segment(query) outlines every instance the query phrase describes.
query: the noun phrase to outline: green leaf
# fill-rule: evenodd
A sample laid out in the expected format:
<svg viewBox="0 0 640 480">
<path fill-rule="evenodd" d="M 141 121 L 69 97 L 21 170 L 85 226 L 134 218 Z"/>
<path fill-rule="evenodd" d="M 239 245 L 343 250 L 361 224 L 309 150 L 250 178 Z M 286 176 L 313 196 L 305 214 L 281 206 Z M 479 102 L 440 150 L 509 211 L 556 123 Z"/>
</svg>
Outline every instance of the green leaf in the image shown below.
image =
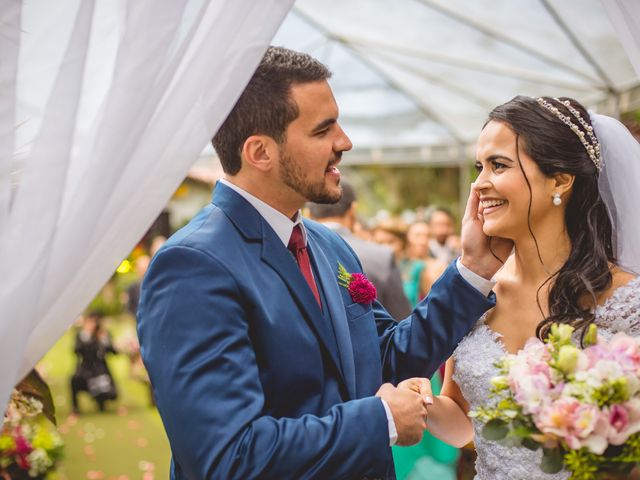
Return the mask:
<svg viewBox="0 0 640 480">
<path fill-rule="evenodd" d="M 339 261 L 338 263 L 338 282 L 341 286 L 349 288 L 348 287 L 351 280 L 351 275 L 346 269 Z"/>
<path fill-rule="evenodd" d="M 483 428 L 482 434 L 485 439 L 492 441 L 500 440 L 506 437 L 509 431 L 507 424 L 503 420 L 497 419 L 490 420 Z"/>
<path fill-rule="evenodd" d="M 556 448 L 552 449 L 543 449 L 543 455 L 540 466 L 542 471 L 546 473 L 551 474 L 559 472 L 562 468 L 563 464 L 563 457 L 559 449 Z"/>
<path fill-rule="evenodd" d="M 534 440 L 530 438 L 523 438 L 521 442 L 521 445 L 526 448 L 533 451 L 537 450 L 541 446 L 540 443 L 539 443 Z"/>
<path fill-rule="evenodd" d="M 512 435 L 523 439 L 528 438 L 532 434 L 531 429 L 528 428 L 524 426 L 519 426 L 517 427 L 512 429 Z"/>
<path fill-rule="evenodd" d="M 587 332 L 584 337 L 583 344 L 584 342 L 584 347 L 589 347 L 587 346 L 595 345 L 597 342 L 597 328 L 595 324 L 591 323 L 588 328 Z"/>
<path fill-rule="evenodd" d="M 56 426 L 55 407 L 50 389 L 49 387 L 35 369 L 32 369 L 30 373 L 25 376 L 21 382 L 16 387 L 16 389 L 26 396 L 35 398 L 41 402 L 43 406 L 43 415 Z"/>
</svg>

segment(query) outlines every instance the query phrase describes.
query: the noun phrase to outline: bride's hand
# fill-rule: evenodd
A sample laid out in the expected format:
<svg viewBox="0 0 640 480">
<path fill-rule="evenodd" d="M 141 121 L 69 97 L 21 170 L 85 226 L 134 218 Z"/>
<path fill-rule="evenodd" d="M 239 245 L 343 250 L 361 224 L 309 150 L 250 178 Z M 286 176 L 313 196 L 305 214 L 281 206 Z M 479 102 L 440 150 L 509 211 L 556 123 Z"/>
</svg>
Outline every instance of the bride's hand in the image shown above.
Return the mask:
<svg viewBox="0 0 640 480">
<path fill-rule="evenodd" d="M 425 405 L 433 405 L 433 395 L 430 380 L 426 378 L 414 377 L 415 378 L 410 378 L 400 382 L 397 386 L 398 389 L 407 389 L 415 392 L 420 394 L 422 398 Z"/>
<path fill-rule="evenodd" d="M 483 224 L 482 207 L 479 201 L 479 196 L 474 184 L 472 186 L 462 222 L 461 236 L 462 255 L 460 259 L 463 265 L 475 273 L 487 279 L 491 279 L 504 263 L 513 250 L 513 242 L 507 239 L 487 236 L 483 230 Z"/>
</svg>

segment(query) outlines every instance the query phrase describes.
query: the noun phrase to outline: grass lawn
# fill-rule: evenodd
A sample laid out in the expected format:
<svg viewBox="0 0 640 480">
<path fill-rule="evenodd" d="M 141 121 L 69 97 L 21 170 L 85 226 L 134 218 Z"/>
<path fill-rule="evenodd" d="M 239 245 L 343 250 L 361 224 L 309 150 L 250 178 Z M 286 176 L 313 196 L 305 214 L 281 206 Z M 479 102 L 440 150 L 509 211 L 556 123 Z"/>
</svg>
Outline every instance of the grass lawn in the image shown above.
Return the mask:
<svg viewBox="0 0 640 480">
<path fill-rule="evenodd" d="M 60 480 L 104 479 L 109 480 L 148 480 L 169 478 L 170 450 L 161 421 L 156 409 L 150 406 L 149 393 L 146 385 L 129 377 L 129 359 L 124 355 L 110 356 L 108 362 L 118 388 L 119 398 L 113 402 L 107 402 L 107 412 L 99 412 L 97 406 L 86 392 L 79 393 L 81 415 L 72 415 L 69 381 L 75 369 L 76 359 L 73 350 L 76 331 L 73 327 L 58 342 L 41 361 L 38 367 L 51 387 L 55 403 L 59 430 L 65 442 L 65 454 L 58 471 Z M 134 327 L 133 320 L 126 315 L 105 324 L 116 340 Z"/>
</svg>

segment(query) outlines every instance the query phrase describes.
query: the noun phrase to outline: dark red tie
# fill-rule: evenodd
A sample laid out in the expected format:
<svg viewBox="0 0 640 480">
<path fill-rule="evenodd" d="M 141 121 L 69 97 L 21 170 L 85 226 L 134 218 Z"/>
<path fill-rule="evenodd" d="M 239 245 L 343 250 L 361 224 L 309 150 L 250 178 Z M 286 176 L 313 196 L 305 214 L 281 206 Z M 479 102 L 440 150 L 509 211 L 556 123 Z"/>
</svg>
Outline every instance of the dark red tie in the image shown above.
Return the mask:
<svg viewBox="0 0 640 480">
<path fill-rule="evenodd" d="M 307 249 L 304 240 L 300 223 L 294 226 L 289 242 L 288 248 L 294 256 L 304 277 L 307 282 L 319 305 L 321 308 L 321 302 L 318 290 L 312 274 L 311 266 Z"/>
</svg>

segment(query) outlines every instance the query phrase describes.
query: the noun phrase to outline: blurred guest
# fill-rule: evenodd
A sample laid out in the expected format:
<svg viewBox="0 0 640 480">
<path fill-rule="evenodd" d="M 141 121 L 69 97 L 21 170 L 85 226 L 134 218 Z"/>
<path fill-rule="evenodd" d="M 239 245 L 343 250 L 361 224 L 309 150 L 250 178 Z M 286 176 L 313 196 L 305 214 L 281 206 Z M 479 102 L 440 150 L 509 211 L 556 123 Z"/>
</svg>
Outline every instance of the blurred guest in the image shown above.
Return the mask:
<svg viewBox="0 0 640 480">
<path fill-rule="evenodd" d="M 408 226 L 406 237 L 406 245 L 405 249 L 406 257 L 413 259 L 425 259 L 429 258 L 429 242 L 430 238 L 428 225 L 423 221 L 415 221 Z"/>
<path fill-rule="evenodd" d="M 167 240 L 165 236 L 159 235 L 154 237 L 151 241 L 149 249 L 149 255 L 142 255 L 136 258 L 134 262 L 134 271 L 136 275 L 136 280 L 127 288 L 127 310 L 135 317 L 137 314 L 137 309 L 140 297 L 140 287 L 145 274 L 148 268 L 151 259 Z"/>
<path fill-rule="evenodd" d="M 118 350 L 129 358 L 130 364 L 130 373 L 131 377 L 143 383 L 149 391 L 149 401 L 150 405 L 155 406 L 155 400 L 150 381 L 142 360 L 137 334 L 135 330 L 127 332 L 118 344 Z M 134 262 L 134 270 L 136 274 L 136 280 L 127 288 L 127 308 L 132 315 L 136 318 L 140 295 L 141 285 L 151 260 L 150 256 L 144 255 L 140 255 Z M 164 243 L 167 239 L 162 236 L 156 236 L 151 243 L 150 251 L 151 257 Z"/>
<path fill-rule="evenodd" d="M 446 269 L 446 264 L 432 256 L 429 248 L 430 238 L 430 227 L 425 221 L 419 220 L 409 225 L 406 232 L 406 239 L 403 258 L 399 262 L 403 274 L 404 288 L 413 305 L 417 304 L 421 299 L 427 295 L 432 285 Z M 457 448 L 448 445 L 425 432 L 422 440 L 417 445 L 409 447 L 394 446 L 392 450 L 398 480 L 416 478 L 446 480 L 455 478 L 455 474 L 459 452 Z M 433 391 L 440 391 L 443 377 L 441 368 L 431 379 L 431 384 Z"/>
<path fill-rule="evenodd" d="M 373 237 L 376 242 L 391 246 L 394 250 L 402 276 L 404 292 L 411 305 L 415 304 L 428 293 L 432 285 L 444 271 L 446 265 L 429 256 L 428 238 L 428 227 L 425 222 L 419 221 L 414 223 L 408 227 L 401 221 L 390 217 L 378 223 L 374 229 Z"/>
<path fill-rule="evenodd" d="M 423 221 L 417 221 L 408 226 L 399 219 L 389 218 L 379 222 L 373 230 L 373 235 L 375 240 L 393 247 L 402 273 L 404 291 L 412 306 L 417 304 L 421 298 L 427 294 L 432 284 L 444 272 L 445 264 L 430 256 L 429 247 L 428 225 Z M 427 431 L 417 445 L 406 447 L 393 446 L 392 451 L 398 480 L 421 478 L 426 479 L 451 480 L 455 479 L 456 464 L 460 451 L 435 438 Z M 442 380 L 442 371 L 437 371 L 430 380 L 433 392 L 440 391 Z"/>
<path fill-rule="evenodd" d="M 167 240 L 167 238 L 161 235 L 157 235 L 159 236 L 154 237 L 151 243 L 149 251 L 150 253 L 150 257 L 153 258 L 158 250 L 162 247 Z"/>
<path fill-rule="evenodd" d="M 443 207 L 436 206 L 429 209 L 426 214 L 426 220 L 429 230 L 430 239 L 429 246 L 432 256 L 444 263 L 449 264 L 460 255 L 459 250 L 453 250 L 447 243 L 448 238 L 455 233 L 455 220 L 451 212 Z"/>
<path fill-rule="evenodd" d="M 404 286 L 405 292 L 409 299 L 412 305 L 417 304 L 423 295 L 423 276 L 426 270 L 426 261 L 429 252 L 428 243 L 428 226 L 423 222 L 419 221 L 410 225 L 407 230 L 404 251 L 401 259 L 399 263 L 403 276 Z"/>
<path fill-rule="evenodd" d="M 404 253 L 406 242 L 406 224 L 399 219 L 391 217 L 379 221 L 373 229 L 372 236 L 373 241 L 379 244 L 388 246 L 393 250 L 395 257 L 398 262 L 404 257 Z"/>
<path fill-rule="evenodd" d="M 137 309 L 140 297 L 140 287 L 145 274 L 150 262 L 149 256 L 145 255 L 140 255 L 134 262 L 134 271 L 136 275 L 136 280 L 127 288 L 127 308 L 131 314 L 135 317 L 137 313 Z"/>
<path fill-rule="evenodd" d="M 135 329 L 132 325 L 131 328 L 127 328 L 117 339 L 116 346 L 118 353 L 126 355 L 129 359 L 129 373 L 131 378 L 142 383 L 149 392 L 149 404 L 155 407 L 155 399 L 149 377 L 142 360 L 139 342 Z"/>
<path fill-rule="evenodd" d="M 78 358 L 76 370 L 71 379 L 73 413 L 79 413 L 78 393 L 82 391 L 88 392 L 97 403 L 100 411 L 104 411 L 106 401 L 117 399 L 117 392 L 115 384 L 106 362 L 106 354 L 115 352 L 109 332 L 102 326 L 103 314 L 97 311 L 92 311 L 82 319 L 82 323 L 76 337 L 75 352 Z"/>
<path fill-rule="evenodd" d="M 366 221 L 356 215 L 352 230 L 353 234 L 358 237 L 369 242 L 373 242 L 372 233 Z"/>
<path fill-rule="evenodd" d="M 120 289 L 116 280 L 118 273 L 114 272 L 112 276 L 103 286 L 98 294 L 94 298 L 86 309 L 88 311 L 99 311 L 105 316 L 115 316 L 121 313 L 126 302 L 126 294 Z"/>
<path fill-rule="evenodd" d="M 411 285 L 406 288 L 412 288 L 416 291 L 413 295 L 417 298 L 416 302 L 427 295 L 435 281 L 440 277 L 447 267 L 447 264 L 434 257 L 431 253 L 429 248 L 430 236 L 430 230 L 428 225 L 423 221 L 418 221 L 408 226 L 405 256 L 405 260 L 401 266 L 411 279 Z"/>
<path fill-rule="evenodd" d="M 447 238 L 446 245 L 451 251 L 456 252 L 458 257 L 461 250 L 461 238 L 460 236 L 456 234 L 452 234 Z"/>
<path fill-rule="evenodd" d="M 393 249 L 401 274 L 404 292 L 411 306 L 417 304 L 420 297 L 420 281 L 422 273 L 424 269 L 424 262 L 411 260 L 406 256 L 407 240 L 407 228 L 405 223 L 399 219 L 391 217 L 380 221 L 375 227 L 373 233 L 373 240 L 383 245 L 387 245 Z"/>
<path fill-rule="evenodd" d="M 401 275 L 396 263 L 393 251 L 388 247 L 364 240 L 354 235 L 353 230 L 356 223 L 356 212 L 357 204 L 354 190 L 348 182 L 343 178 L 340 183 L 343 192 L 340 200 L 333 204 L 326 204 L 308 203 L 308 207 L 311 218 L 323 224 L 340 235 L 355 251 L 361 262 L 365 273 L 375 286 L 378 294 L 379 301 L 384 305 L 394 318 L 402 319 L 409 315 L 411 311 L 409 303 L 403 292 Z"/>
</svg>

